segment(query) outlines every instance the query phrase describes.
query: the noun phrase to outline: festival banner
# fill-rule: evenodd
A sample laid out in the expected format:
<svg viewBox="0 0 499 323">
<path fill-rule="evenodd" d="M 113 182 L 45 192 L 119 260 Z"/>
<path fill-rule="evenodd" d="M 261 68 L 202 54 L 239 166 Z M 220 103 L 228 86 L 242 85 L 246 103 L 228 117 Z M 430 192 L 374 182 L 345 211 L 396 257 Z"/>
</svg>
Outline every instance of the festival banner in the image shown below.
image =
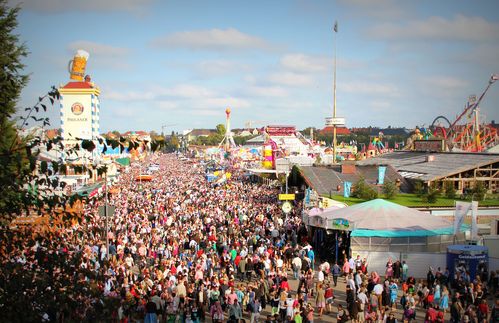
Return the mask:
<svg viewBox="0 0 499 323">
<path fill-rule="evenodd" d="M 384 180 L 386 171 L 386 166 L 379 166 L 378 169 L 378 183 L 379 185 L 383 185 L 384 184 Z"/>
<path fill-rule="evenodd" d="M 343 196 L 346 198 L 350 197 L 352 183 L 347 181 L 345 181 L 344 184 L 344 192 Z"/>
<path fill-rule="evenodd" d="M 311 189 L 307 188 L 306 187 L 305 194 L 305 205 L 308 206 L 310 205 L 310 201 Z"/>
<path fill-rule="evenodd" d="M 478 228 L 477 223 L 478 205 L 478 201 L 472 201 L 471 204 L 471 214 L 472 218 L 471 231 L 471 240 L 473 241 L 477 241 L 478 239 Z"/>
<path fill-rule="evenodd" d="M 465 217 L 472 205 L 468 202 L 457 201 L 455 202 L 456 208 L 454 214 L 454 234 L 456 234 L 460 232 L 461 227 L 464 222 Z"/>
</svg>

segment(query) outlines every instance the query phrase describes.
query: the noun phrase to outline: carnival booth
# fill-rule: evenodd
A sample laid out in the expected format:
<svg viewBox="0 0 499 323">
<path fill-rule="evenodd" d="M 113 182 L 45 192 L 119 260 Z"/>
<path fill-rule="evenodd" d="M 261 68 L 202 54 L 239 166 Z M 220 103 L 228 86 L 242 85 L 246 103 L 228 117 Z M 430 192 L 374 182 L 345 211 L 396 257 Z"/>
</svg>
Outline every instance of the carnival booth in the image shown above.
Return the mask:
<svg viewBox="0 0 499 323">
<path fill-rule="evenodd" d="M 422 256 L 416 262 L 420 265 L 419 272 L 428 271 L 428 262 L 434 265 L 445 266 L 445 254 L 448 246 L 453 244 L 457 241 L 464 242 L 465 238 L 464 232 L 454 235 L 453 223 L 442 218 L 381 199 L 377 199 L 340 209 L 324 212 L 320 215 L 321 219 L 309 224 L 314 235 L 312 239 L 318 247 L 327 249 L 334 255 L 333 259 L 341 263 L 345 258 L 354 255 L 360 255 L 368 258 L 373 268 L 383 268 L 388 258 L 400 259 L 408 255 L 407 259 L 412 261 L 414 255 Z"/>
<path fill-rule="evenodd" d="M 449 269 L 451 281 L 455 278 L 457 273 L 459 275 L 464 275 L 465 273 L 469 273 L 470 281 L 472 281 L 478 276 L 487 280 L 488 266 L 488 247 L 484 246 L 470 245 L 452 245 L 447 247 L 447 268 Z"/>
</svg>

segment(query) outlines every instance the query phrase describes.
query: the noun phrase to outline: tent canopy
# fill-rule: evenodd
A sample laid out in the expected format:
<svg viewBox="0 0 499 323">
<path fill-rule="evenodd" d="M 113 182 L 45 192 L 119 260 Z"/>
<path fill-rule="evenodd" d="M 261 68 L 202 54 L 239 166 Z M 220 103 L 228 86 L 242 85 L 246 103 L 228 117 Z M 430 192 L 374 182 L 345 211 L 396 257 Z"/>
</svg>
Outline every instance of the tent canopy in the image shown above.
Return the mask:
<svg viewBox="0 0 499 323">
<path fill-rule="evenodd" d="M 352 236 L 367 237 L 398 237 L 421 236 L 429 236 L 447 234 L 453 234 L 453 224 L 441 218 L 432 215 L 428 213 L 423 212 L 380 199 L 376 199 L 349 207 L 325 212 L 320 215 L 326 224 L 327 228 L 336 228 L 339 221 L 352 232 Z"/>
</svg>

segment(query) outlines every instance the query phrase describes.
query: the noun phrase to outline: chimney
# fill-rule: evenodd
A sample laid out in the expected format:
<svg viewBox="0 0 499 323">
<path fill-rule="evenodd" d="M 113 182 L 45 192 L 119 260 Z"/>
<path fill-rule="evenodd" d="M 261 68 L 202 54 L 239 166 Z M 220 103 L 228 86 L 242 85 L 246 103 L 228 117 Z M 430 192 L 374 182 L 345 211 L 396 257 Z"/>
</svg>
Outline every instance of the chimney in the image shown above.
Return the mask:
<svg viewBox="0 0 499 323">
<path fill-rule="evenodd" d="M 356 172 L 356 167 L 355 162 L 352 162 L 344 161 L 341 166 L 341 173 L 344 174 L 355 174 Z"/>
</svg>

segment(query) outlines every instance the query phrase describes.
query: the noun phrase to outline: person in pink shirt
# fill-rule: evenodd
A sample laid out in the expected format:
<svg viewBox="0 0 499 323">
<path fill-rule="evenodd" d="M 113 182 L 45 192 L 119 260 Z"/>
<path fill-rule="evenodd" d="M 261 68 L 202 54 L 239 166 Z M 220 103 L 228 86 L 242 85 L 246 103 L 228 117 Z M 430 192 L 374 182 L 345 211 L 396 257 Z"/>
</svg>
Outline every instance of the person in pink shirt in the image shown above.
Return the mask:
<svg viewBox="0 0 499 323">
<path fill-rule="evenodd" d="M 350 266 L 348 261 L 345 261 L 342 268 L 343 272 L 344 275 L 347 276 L 348 276 L 348 275 L 350 271 Z"/>
</svg>

